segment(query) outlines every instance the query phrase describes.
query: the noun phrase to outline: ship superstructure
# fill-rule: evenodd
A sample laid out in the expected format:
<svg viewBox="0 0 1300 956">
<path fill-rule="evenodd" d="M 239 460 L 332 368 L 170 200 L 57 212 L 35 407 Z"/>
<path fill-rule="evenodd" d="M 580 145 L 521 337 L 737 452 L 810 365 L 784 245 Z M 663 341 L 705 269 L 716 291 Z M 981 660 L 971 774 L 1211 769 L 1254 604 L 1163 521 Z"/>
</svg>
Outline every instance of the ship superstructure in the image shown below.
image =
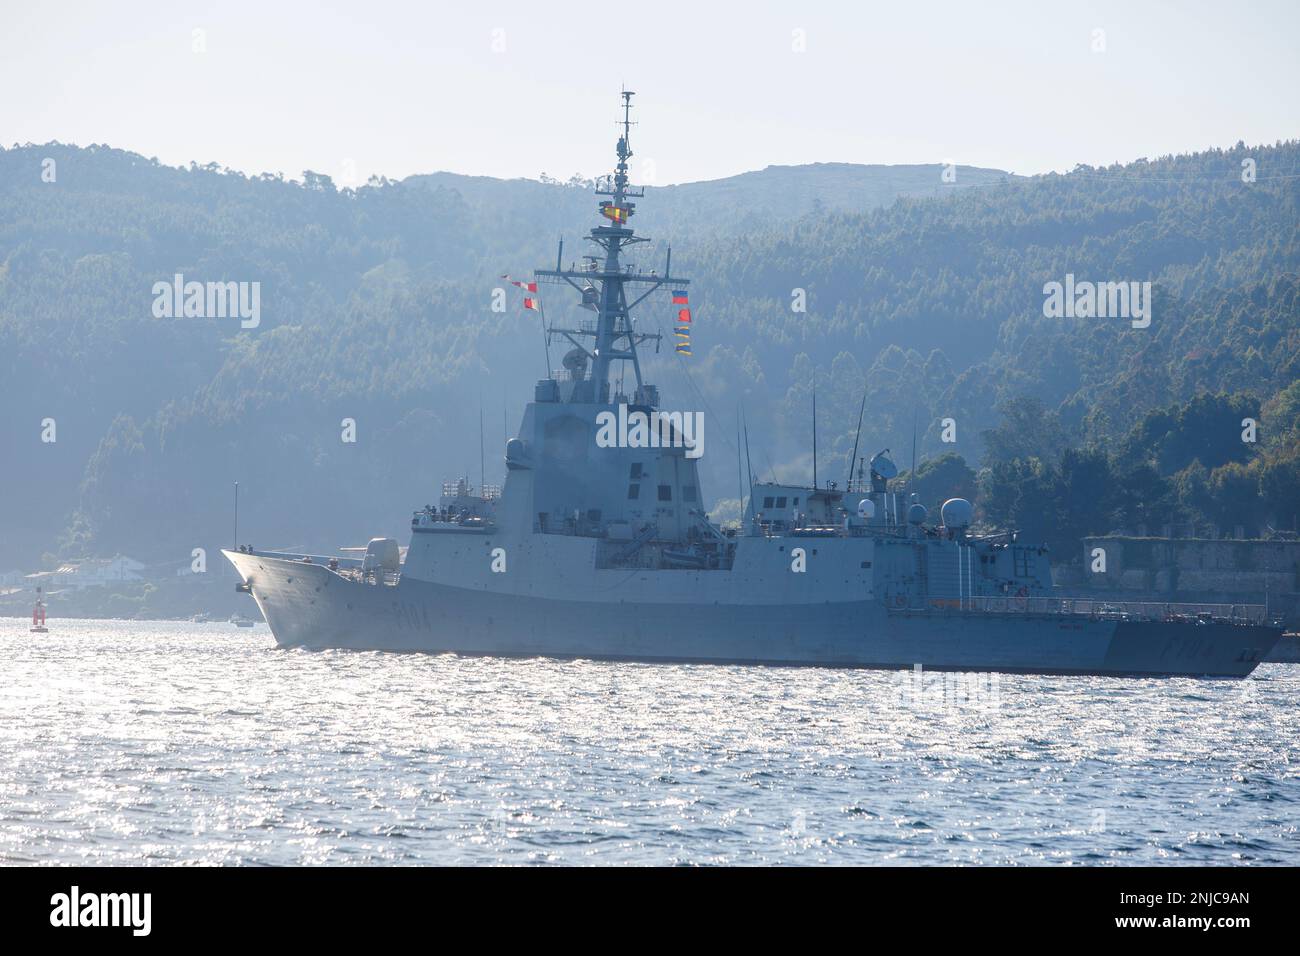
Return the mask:
<svg viewBox="0 0 1300 956">
<path fill-rule="evenodd" d="M 594 252 L 565 265 L 562 244 L 554 268 L 536 271 L 537 282 L 571 289 L 589 320 L 547 331 L 571 345 L 559 372 L 538 382 L 516 436 L 505 444 L 505 487 L 474 489 L 464 479 L 444 487 L 440 503 L 414 513 L 404 555 L 394 539 L 374 538 L 361 557 L 345 558 L 226 550 L 281 645 L 624 659 L 1116 674 L 1245 676 L 1274 645 L 1282 631 L 1262 619 L 1262 609 L 1096 605 L 1053 598 L 1047 550 L 1012 533 L 971 534 L 971 504 L 959 498 L 946 502 L 936 523 L 897 483 L 897 467 L 883 450 L 845 488 L 752 483 L 740 528 L 723 530 L 705 514 L 697 461 L 705 448 L 700 412 L 663 408 L 658 388 L 644 380 L 639 348 L 660 338 L 638 327 L 639 310 L 686 289 L 690 280 L 671 274 L 671 252 L 660 269 L 642 269 L 624 258 L 645 240 L 629 225 L 643 192 L 629 184 L 632 92 L 624 92 L 615 172 L 598 188 L 600 221 L 586 238 Z"/>
</svg>

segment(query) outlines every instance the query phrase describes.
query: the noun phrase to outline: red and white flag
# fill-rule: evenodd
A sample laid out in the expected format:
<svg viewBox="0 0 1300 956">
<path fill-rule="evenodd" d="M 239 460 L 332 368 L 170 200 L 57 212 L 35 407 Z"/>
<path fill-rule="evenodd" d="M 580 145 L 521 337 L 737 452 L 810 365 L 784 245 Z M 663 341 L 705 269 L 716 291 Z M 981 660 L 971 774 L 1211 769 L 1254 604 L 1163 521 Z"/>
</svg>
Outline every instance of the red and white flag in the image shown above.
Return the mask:
<svg viewBox="0 0 1300 956">
<path fill-rule="evenodd" d="M 537 293 L 539 285 L 535 282 L 527 282 L 512 279 L 509 275 L 503 275 L 500 277 L 526 292 Z"/>
<path fill-rule="evenodd" d="M 540 311 L 540 302 L 538 299 L 530 297 L 525 297 L 523 301 L 525 309 Z"/>
</svg>

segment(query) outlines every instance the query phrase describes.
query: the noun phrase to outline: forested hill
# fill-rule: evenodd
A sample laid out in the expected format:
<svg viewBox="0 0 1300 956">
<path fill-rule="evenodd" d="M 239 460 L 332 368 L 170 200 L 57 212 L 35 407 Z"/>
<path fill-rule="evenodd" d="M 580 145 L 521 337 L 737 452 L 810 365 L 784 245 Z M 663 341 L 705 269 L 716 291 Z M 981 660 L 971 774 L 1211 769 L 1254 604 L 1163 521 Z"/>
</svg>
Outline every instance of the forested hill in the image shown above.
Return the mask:
<svg viewBox="0 0 1300 956">
<path fill-rule="evenodd" d="M 706 497 L 734 510 L 736 408 L 744 404 L 756 471 L 810 480 L 810 395 L 817 380 L 822 478 L 844 474 L 864 385 L 868 396 L 863 449 L 909 449 L 915 420 L 934 495 L 957 489 L 983 464 L 980 510 L 990 518 L 1032 524 L 1033 514 L 1086 497 L 1083 475 L 1143 475 L 1155 508 L 1137 515 L 1115 499 L 1069 527 L 1098 532 L 1121 520 L 1231 520 L 1224 501 L 1246 500 L 1251 524 L 1292 524 L 1284 505 L 1294 473 L 1300 360 L 1300 143 L 1199 153 L 1026 180 L 959 166 L 952 184 L 934 167 L 776 167 L 728 180 L 648 190 L 631 225 L 654 238 L 641 262 L 658 267 L 671 241 L 674 271 L 693 277 L 694 359 L 651 355 L 645 365 L 669 407 L 707 412 Z M 201 167 L 177 170 L 114 148 L 49 145 L 0 150 L 0 435 L 8 465 L 0 479 L 0 569 L 34 564 L 41 556 L 126 553 L 149 561 L 187 561 L 191 548 L 229 543 L 231 483 L 241 481 L 241 537 L 260 546 L 334 547 L 403 531 L 410 508 L 435 500 L 441 478 L 479 471 L 480 407 L 487 425 L 487 479 L 500 480 L 502 431 L 513 430 L 545 363 L 537 321 L 508 286 L 508 311 L 492 310 L 501 272 L 523 277 L 555 260 L 555 239 L 564 234 L 566 259 L 578 257 L 597 199 L 581 185 L 434 175 L 343 190 L 316 173 L 298 183 Z M 155 318 L 153 284 L 179 273 L 192 280 L 260 282 L 260 326 L 241 330 L 238 319 Z M 1091 282 L 1152 282 L 1152 323 L 1141 329 L 1122 318 L 1045 317 L 1044 285 L 1069 275 Z M 1243 408 L 1260 418 L 1259 443 L 1215 444 L 1223 429 L 1239 434 Z M 572 302 L 546 289 L 550 320 L 573 318 Z M 642 311 L 643 326 L 667 328 L 668 310 Z M 1189 429 L 1213 446 L 1185 457 Z M 357 442 L 340 441 L 342 419 L 357 421 Z M 41 441 L 46 418 L 57 424 L 57 442 Z M 1243 182 L 1243 160 L 1253 160 L 1256 179 Z"/>
</svg>

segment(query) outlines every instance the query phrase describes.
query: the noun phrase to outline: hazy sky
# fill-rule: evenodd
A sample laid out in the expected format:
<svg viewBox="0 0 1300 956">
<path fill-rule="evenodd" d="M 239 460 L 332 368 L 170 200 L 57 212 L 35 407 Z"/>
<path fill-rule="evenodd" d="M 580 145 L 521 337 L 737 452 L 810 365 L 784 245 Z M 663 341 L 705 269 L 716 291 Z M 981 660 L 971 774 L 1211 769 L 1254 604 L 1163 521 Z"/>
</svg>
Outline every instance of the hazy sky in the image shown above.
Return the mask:
<svg viewBox="0 0 1300 956">
<path fill-rule="evenodd" d="M 958 162 L 1026 173 L 1300 136 L 1300 2 L 1068 3 L 825 2 L 445 3 L 112 2 L 56 3 L 0 1 L 0 142 L 106 143 L 177 165 L 213 161 L 249 172 L 318 170 L 343 181 L 442 170 L 510 177 L 604 173 L 610 165 L 619 88 L 637 90 L 634 178 L 657 184 L 714 178 L 774 164 L 838 161 L 867 163 Z"/>
</svg>

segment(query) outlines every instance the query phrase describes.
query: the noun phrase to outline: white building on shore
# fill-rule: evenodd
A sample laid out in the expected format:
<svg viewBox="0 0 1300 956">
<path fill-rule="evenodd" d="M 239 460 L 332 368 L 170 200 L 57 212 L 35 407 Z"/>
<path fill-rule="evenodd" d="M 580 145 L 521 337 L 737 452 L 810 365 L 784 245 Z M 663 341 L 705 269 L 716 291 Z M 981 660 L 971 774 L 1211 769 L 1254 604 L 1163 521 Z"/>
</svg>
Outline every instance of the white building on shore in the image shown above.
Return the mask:
<svg viewBox="0 0 1300 956">
<path fill-rule="evenodd" d="M 131 558 L 120 555 L 111 559 L 89 559 L 66 563 L 52 571 L 44 571 L 26 575 L 24 579 L 27 585 L 33 587 L 39 586 L 48 591 L 70 588 L 76 590 L 124 582 L 145 580 L 140 573 L 147 566 Z"/>
</svg>

